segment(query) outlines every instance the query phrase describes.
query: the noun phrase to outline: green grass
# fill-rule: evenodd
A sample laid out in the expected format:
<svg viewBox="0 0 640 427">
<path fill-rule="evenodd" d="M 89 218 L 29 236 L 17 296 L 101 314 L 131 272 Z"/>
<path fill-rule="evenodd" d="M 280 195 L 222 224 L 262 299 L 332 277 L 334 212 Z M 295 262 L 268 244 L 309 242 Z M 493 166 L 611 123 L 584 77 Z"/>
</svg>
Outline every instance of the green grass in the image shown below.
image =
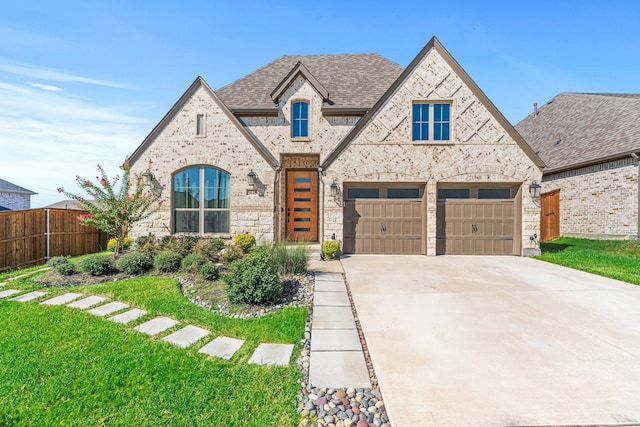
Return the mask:
<svg viewBox="0 0 640 427">
<path fill-rule="evenodd" d="M 165 425 L 296 426 L 300 418 L 295 409 L 295 398 L 299 390 L 299 373 L 294 360 L 288 367 L 271 367 L 248 365 L 247 360 L 260 342 L 295 343 L 297 352 L 307 316 L 305 308 L 288 308 L 257 319 L 230 319 L 200 308 L 184 298 L 175 279 L 164 277 L 141 277 L 109 283 L 70 288 L 50 288 L 46 298 L 72 290 L 111 297 L 150 312 L 135 325 L 155 315 L 163 315 L 211 330 L 212 334 L 201 342 L 186 350 L 133 331 L 131 325 L 120 325 L 68 307 L 54 307 L 0 300 L 0 426 L 80 425 L 147 426 Z M 197 353 L 197 349 L 220 334 L 247 339 L 245 344 L 229 362 Z M 8 286 L 24 290 L 43 289 L 28 278 L 17 279 Z"/>
<path fill-rule="evenodd" d="M 562 237 L 541 244 L 542 255 L 535 258 L 553 263 L 636 284 L 640 284 L 640 240 L 597 240 L 577 238 Z"/>
</svg>

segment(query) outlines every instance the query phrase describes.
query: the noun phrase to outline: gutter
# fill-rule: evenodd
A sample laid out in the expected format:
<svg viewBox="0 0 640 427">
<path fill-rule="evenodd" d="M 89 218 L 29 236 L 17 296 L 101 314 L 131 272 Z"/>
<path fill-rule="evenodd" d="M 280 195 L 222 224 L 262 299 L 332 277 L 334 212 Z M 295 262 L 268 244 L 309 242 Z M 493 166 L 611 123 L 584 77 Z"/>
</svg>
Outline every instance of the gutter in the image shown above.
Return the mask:
<svg viewBox="0 0 640 427">
<path fill-rule="evenodd" d="M 621 160 L 630 157 L 637 158 L 640 150 L 636 149 L 604 157 L 597 158 L 565 166 L 543 170 L 543 176 L 572 170 L 594 165 L 608 162 L 617 160 Z"/>
</svg>

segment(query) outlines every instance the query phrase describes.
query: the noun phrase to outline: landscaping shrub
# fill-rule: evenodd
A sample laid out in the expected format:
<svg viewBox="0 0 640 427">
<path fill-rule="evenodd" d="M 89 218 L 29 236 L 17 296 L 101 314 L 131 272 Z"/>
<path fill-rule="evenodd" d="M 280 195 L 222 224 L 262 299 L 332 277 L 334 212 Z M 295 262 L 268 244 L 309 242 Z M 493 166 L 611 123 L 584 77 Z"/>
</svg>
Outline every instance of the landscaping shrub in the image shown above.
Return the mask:
<svg viewBox="0 0 640 427">
<path fill-rule="evenodd" d="M 181 262 L 181 266 L 182 270 L 191 272 L 195 272 L 199 271 L 201 266 L 209 262 L 209 258 L 205 255 L 195 254 L 190 254 L 184 257 Z"/>
<path fill-rule="evenodd" d="M 149 234 L 151 235 L 146 235 L 140 236 L 135 240 L 135 244 L 136 248 L 139 248 L 144 246 L 148 244 L 149 243 L 155 243 L 156 241 L 155 235 Z"/>
<path fill-rule="evenodd" d="M 205 256 L 208 260 L 216 262 L 219 258 L 219 253 L 220 249 L 213 243 L 213 239 L 202 239 L 196 243 L 192 249 L 191 253 Z"/>
<path fill-rule="evenodd" d="M 322 245 L 322 250 L 326 258 L 332 259 L 336 258 L 337 255 L 340 251 L 340 244 L 338 241 L 332 240 L 326 240 Z"/>
<path fill-rule="evenodd" d="M 189 254 L 200 238 L 196 236 L 182 236 L 178 237 L 174 236 L 169 236 L 169 239 L 166 239 L 166 243 L 164 243 L 162 249 L 166 251 L 170 251 L 180 253 L 183 257 Z M 163 243 L 165 240 L 163 237 Z"/>
<path fill-rule="evenodd" d="M 55 266 L 54 269 L 58 274 L 66 276 L 74 274 L 76 271 L 74 264 L 67 260 L 66 262 L 60 263 Z"/>
<path fill-rule="evenodd" d="M 243 257 L 244 253 L 237 245 L 232 245 L 227 247 L 220 252 L 220 260 L 223 262 L 228 264 L 240 259 Z"/>
<path fill-rule="evenodd" d="M 113 269 L 112 259 L 109 255 L 98 254 L 87 257 L 83 260 L 80 265 L 81 271 L 88 273 L 94 276 L 99 276 L 104 275 L 110 273 Z"/>
<path fill-rule="evenodd" d="M 274 268 L 269 250 L 264 247 L 260 247 L 242 259 L 236 261 L 231 264 L 228 274 L 223 277 L 227 298 L 233 303 L 262 304 L 271 302 L 278 298 L 282 293 L 283 285 Z"/>
<path fill-rule="evenodd" d="M 210 244 L 211 248 L 220 251 L 225 248 L 226 242 L 223 238 L 214 238 L 210 240 Z"/>
<path fill-rule="evenodd" d="M 285 242 L 279 242 L 271 248 L 271 255 L 274 267 L 278 273 L 283 275 L 290 274 L 303 274 L 307 272 L 309 258 L 309 254 L 306 245 L 302 244 L 292 245 Z"/>
<path fill-rule="evenodd" d="M 120 248 L 120 252 L 128 250 L 132 245 L 133 243 L 133 239 L 128 237 L 126 237 L 122 243 L 122 247 Z M 117 239 L 113 238 L 108 241 L 107 248 L 108 252 L 114 252 L 116 247 L 117 241 Z"/>
<path fill-rule="evenodd" d="M 250 234 L 239 234 L 234 237 L 234 242 L 237 246 L 241 248 L 244 253 L 248 253 L 251 248 L 256 245 L 256 240 L 254 236 Z"/>
<path fill-rule="evenodd" d="M 140 274 L 153 268 L 154 265 L 152 256 L 147 253 L 137 251 L 125 254 L 120 257 L 117 262 L 117 267 L 119 270 L 129 274 Z"/>
<path fill-rule="evenodd" d="M 154 259 L 154 265 L 156 269 L 162 272 L 174 272 L 179 270 L 181 265 L 182 255 L 179 253 L 167 250 L 165 250 L 157 254 Z"/>
<path fill-rule="evenodd" d="M 55 269 L 58 265 L 69 263 L 69 257 L 61 256 L 56 256 L 58 257 L 53 257 L 48 260 L 46 265 Z"/>
<path fill-rule="evenodd" d="M 219 270 L 216 264 L 212 263 L 213 262 L 209 262 L 204 264 L 200 268 L 200 273 L 205 280 L 213 281 L 218 279 L 220 276 Z"/>
</svg>

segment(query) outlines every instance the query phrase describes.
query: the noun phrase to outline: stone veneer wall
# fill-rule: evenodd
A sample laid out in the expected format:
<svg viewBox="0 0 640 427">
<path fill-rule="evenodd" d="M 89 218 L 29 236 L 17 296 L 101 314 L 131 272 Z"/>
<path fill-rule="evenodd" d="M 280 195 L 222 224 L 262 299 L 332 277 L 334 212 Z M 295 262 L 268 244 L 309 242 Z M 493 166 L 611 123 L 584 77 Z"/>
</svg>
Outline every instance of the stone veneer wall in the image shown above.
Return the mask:
<svg viewBox="0 0 640 427">
<path fill-rule="evenodd" d="M 213 166 L 222 169 L 231 174 L 231 193 L 230 232 L 226 237 L 245 232 L 253 234 L 258 241 L 272 241 L 274 237 L 274 186 L 275 172 L 271 167 L 219 107 L 206 89 L 200 87 L 191 97 L 142 154 L 132 167 L 132 173 L 143 173 L 151 159 L 152 163 L 152 171 L 158 185 L 165 185 L 162 207 L 147 219 L 134 226 L 130 234 L 134 237 L 149 233 L 159 236 L 171 234 L 171 216 L 172 174 L 184 168 L 199 165 Z M 260 182 L 260 192 L 249 194 L 247 190 L 247 175 L 252 168 Z M 196 136 L 196 114 L 206 114 L 206 133 L 202 136 Z"/>
<path fill-rule="evenodd" d="M 440 55 L 433 49 L 351 143 L 327 171 L 326 182 L 332 182 L 335 178 L 344 189 L 344 182 L 409 182 L 426 184 L 427 228 L 426 255 L 436 255 L 436 220 L 437 184 L 443 182 L 482 182 L 529 183 L 535 180 L 541 182 L 541 171 L 522 150 Z M 446 144 L 413 142 L 411 136 L 411 117 L 412 103 L 418 100 L 451 101 L 451 142 Z M 524 252 L 535 247 L 529 237 L 535 233 L 539 234 L 539 207 L 532 200 L 528 191 L 519 191 L 522 195 L 522 247 Z M 342 208 L 336 205 L 328 193 L 329 189 L 325 186 L 325 239 L 334 232 L 342 241 L 343 235 Z"/>
<path fill-rule="evenodd" d="M 638 163 L 629 158 L 545 176 L 542 182 L 543 192 L 560 189 L 560 235 L 567 236 L 597 238 L 638 239 Z"/>
<path fill-rule="evenodd" d="M 17 210 L 30 209 L 30 195 L 26 194 L 4 192 L 0 192 L 0 206 L 2 206 L 12 210 Z"/>
</svg>

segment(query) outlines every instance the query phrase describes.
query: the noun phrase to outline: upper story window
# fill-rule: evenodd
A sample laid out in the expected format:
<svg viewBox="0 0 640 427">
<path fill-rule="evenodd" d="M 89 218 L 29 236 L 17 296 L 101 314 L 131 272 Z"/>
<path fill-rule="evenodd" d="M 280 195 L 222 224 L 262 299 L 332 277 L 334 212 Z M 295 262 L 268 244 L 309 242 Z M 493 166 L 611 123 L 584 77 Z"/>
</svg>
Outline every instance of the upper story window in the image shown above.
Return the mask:
<svg viewBox="0 0 640 427">
<path fill-rule="evenodd" d="M 199 136 L 205 136 L 206 134 L 205 119 L 205 115 L 203 114 L 197 114 L 196 119 L 196 135 Z"/>
<path fill-rule="evenodd" d="M 229 233 L 230 225 L 230 174 L 216 168 L 203 166 L 197 166 L 181 170 L 173 175 L 173 231 L 177 233 Z"/>
<path fill-rule="evenodd" d="M 428 103 L 421 102 L 413 104 L 412 117 L 412 141 L 448 141 L 450 138 L 450 113 L 451 103 Z"/>
<path fill-rule="evenodd" d="M 291 121 L 292 133 L 292 138 L 308 138 L 309 135 L 308 130 L 308 125 L 309 119 L 308 115 L 309 111 L 309 103 L 305 101 L 297 101 L 292 104 L 292 117 Z"/>
</svg>

